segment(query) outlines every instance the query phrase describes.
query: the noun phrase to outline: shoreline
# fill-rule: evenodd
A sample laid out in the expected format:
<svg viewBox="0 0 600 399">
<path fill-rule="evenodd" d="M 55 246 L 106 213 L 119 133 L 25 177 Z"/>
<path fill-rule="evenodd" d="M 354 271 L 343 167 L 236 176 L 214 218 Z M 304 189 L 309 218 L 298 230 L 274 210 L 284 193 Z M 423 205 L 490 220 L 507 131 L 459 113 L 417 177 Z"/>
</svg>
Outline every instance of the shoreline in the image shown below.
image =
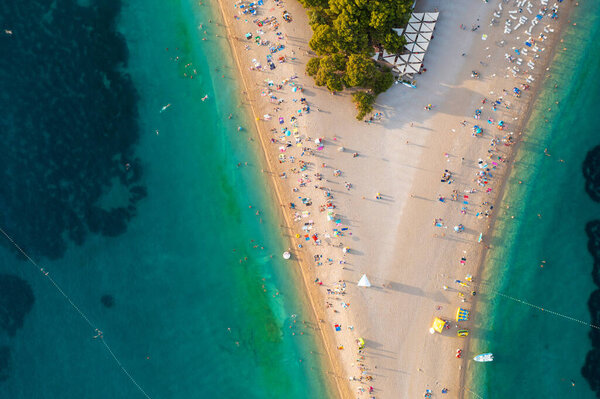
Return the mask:
<svg viewBox="0 0 600 399">
<path fill-rule="evenodd" d="M 285 222 L 285 228 L 289 234 L 290 240 L 293 235 L 293 224 L 286 212 L 281 212 L 281 207 L 285 207 L 282 192 L 282 188 L 277 182 L 274 173 L 275 169 L 270 160 L 268 148 L 265 142 L 265 134 L 262 127 L 259 123 L 260 118 L 253 103 L 258 100 L 250 96 L 251 91 L 248 82 L 251 78 L 247 76 L 245 70 L 241 64 L 237 46 L 237 39 L 232 32 L 233 28 L 230 21 L 226 15 L 222 0 L 214 0 L 218 3 L 220 15 L 227 33 L 227 40 L 234 58 L 238 74 L 241 78 L 245 92 L 242 98 L 247 101 L 254 120 L 254 126 L 258 135 L 262 152 L 262 157 L 269 169 L 266 173 L 270 176 L 268 180 L 277 201 L 278 216 Z M 335 342 L 326 332 L 322 326 L 317 324 L 320 338 L 323 342 L 325 351 L 327 355 L 327 365 L 332 369 L 335 388 L 340 398 L 352 398 L 347 388 L 347 384 L 341 384 L 339 380 L 341 378 L 343 369 L 330 349 Z M 300 272 L 309 304 L 316 322 L 324 320 L 325 314 L 315 305 L 315 300 L 320 294 L 309 284 L 308 265 L 304 253 L 292 250 L 295 260 L 299 267 Z M 332 372 L 326 370 L 327 375 Z M 294 243 L 290 242 L 292 248 Z"/>
<path fill-rule="evenodd" d="M 440 384 L 439 379 L 452 391 L 469 392 L 469 388 L 464 386 L 470 339 L 463 344 L 465 356 L 456 369 L 448 362 L 434 369 L 435 375 L 429 375 L 429 367 L 437 361 L 440 353 L 452 351 L 457 338 L 441 340 L 419 335 L 430 325 L 432 317 L 426 309 L 434 303 L 453 304 L 440 289 L 442 282 L 451 281 L 452 268 L 441 264 L 449 254 L 469 253 L 470 261 L 464 272 L 470 271 L 477 276 L 481 275 L 488 251 L 485 246 L 459 236 L 446 237 L 445 233 L 431 237 L 431 227 L 423 229 L 429 217 L 437 216 L 435 195 L 439 188 L 431 189 L 439 180 L 431 170 L 432 165 L 439 170 L 452 167 L 444 162 L 453 162 L 454 169 L 469 172 L 477 167 L 476 159 L 485 149 L 485 139 L 462 138 L 463 133 L 453 133 L 464 128 L 451 129 L 446 136 L 437 137 L 465 116 L 465 110 L 480 107 L 478 98 L 487 97 L 500 78 L 495 78 L 497 72 L 503 74 L 503 68 L 481 62 L 494 79 L 485 78 L 478 81 L 464 78 L 473 67 L 467 64 L 472 62 L 471 49 L 475 58 L 482 59 L 488 51 L 476 35 L 454 30 L 452 37 L 437 39 L 426 59 L 430 72 L 417 78 L 420 86 L 418 91 L 400 91 L 395 86 L 378 98 L 375 111 L 382 111 L 389 120 L 372 127 L 352 120 L 353 116 L 348 91 L 332 97 L 312 84 L 303 84 L 309 102 L 314 102 L 322 107 L 335 105 L 335 110 L 320 112 L 300 121 L 301 128 L 311 132 L 305 141 L 312 144 L 312 137 L 321 137 L 324 147 L 338 146 L 338 152 L 316 153 L 315 157 L 319 162 L 308 161 L 312 170 L 327 175 L 338 166 L 333 179 L 325 178 L 326 185 L 339 185 L 335 177 L 343 174 L 357 178 L 347 190 L 325 189 L 335 195 L 336 203 L 332 208 L 341 210 L 339 221 L 351 229 L 353 236 L 346 239 L 332 237 L 326 223 L 313 222 L 324 242 L 319 245 L 316 238 L 312 248 L 291 251 L 297 258 L 310 305 L 317 320 L 348 327 L 348 331 L 337 332 L 320 323 L 319 328 L 340 398 L 353 397 L 351 385 L 364 392 L 365 383 L 362 377 L 366 372 L 377 376 L 378 382 L 371 383 L 385 396 L 402 394 L 411 396 L 427 387 Z M 299 216 L 294 221 L 284 205 L 295 200 L 294 194 L 285 195 L 285 191 L 294 188 L 291 179 L 286 182 L 278 181 L 275 173 L 287 180 L 285 162 L 278 165 L 273 149 L 268 146 L 268 125 L 274 123 L 260 117 L 261 97 L 256 93 L 264 84 L 273 73 L 273 81 L 286 75 L 266 71 L 250 71 L 242 65 L 243 43 L 249 54 L 256 54 L 249 49 L 251 42 L 240 39 L 244 31 L 235 28 L 234 22 L 228 19 L 223 0 L 217 0 L 227 31 L 227 38 L 235 59 L 252 113 L 279 207 L 283 207 L 283 215 L 293 248 L 297 243 L 293 239 Z M 537 66 L 538 72 L 525 72 L 537 76 L 531 90 L 507 114 L 526 115 L 526 119 L 520 120 L 508 129 L 515 132 L 516 144 L 504 151 L 497 150 L 506 160 L 501 161 L 502 168 L 493 181 L 494 193 L 483 197 L 498 206 L 496 202 L 502 198 L 522 136 L 518 134 L 527 124 L 530 112 L 544 81 L 540 68 L 545 68 L 555 55 L 563 24 L 571 13 L 561 8 L 561 16 L 553 34 L 544 42 L 544 46 L 551 49 Z M 496 4 L 462 7 L 458 4 L 446 6 L 436 34 L 449 31 L 459 17 L 450 13 L 454 7 L 473 20 L 483 18 L 481 23 L 485 25 Z M 436 43 L 452 40 L 461 35 L 467 38 L 463 44 L 470 56 L 460 59 L 457 66 L 449 67 L 443 65 L 453 55 L 447 47 Z M 476 231 L 486 232 L 485 237 L 492 235 L 497 213 L 497 207 L 487 220 L 473 222 Z M 334 347 L 351 349 L 356 338 L 365 336 L 367 350 L 359 353 L 360 361 L 344 350 L 334 351 Z M 355 290 L 354 283 L 363 272 L 368 273 L 374 287 L 368 291 Z M 434 92 L 440 102 L 433 113 L 422 112 L 420 102 L 433 101 L 426 96 L 428 92 Z M 295 45 L 307 43 L 305 30 L 298 36 L 288 35 L 287 26 L 282 21 L 286 47 L 289 39 Z M 284 6 L 298 21 L 306 20 L 305 12 L 296 2 Z M 417 5 L 418 11 L 429 11 L 440 4 L 435 0 L 424 0 Z M 374 200 L 370 197 L 376 189 L 371 186 L 384 187 L 391 192 L 381 196 L 383 200 Z M 414 318 L 407 314 L 394 320 L 389 318 L 401 314 L 390 312 L 394 306 L 405 313 L 416 308 L 418 313 Z M 303 64 L 296 62 L 291 67 L 291 73 L 304 77 Z M 344 153 L 360 150 L 359 161 L 346 161 Z M 466 188 L 471 184 L 458 172 L 456 185 Z M 318 285 L 310 283 L 315 276 L 327 288 L 328 296 L 321 292 Z M 342 377 L 356 373 L 355 363 L 359 363 L 358 367 L 361 377 L 350 377 L 350 382 L 342 383 Z M 349 257 L 344 250 L 340 260 L 340 248 L 352 240 Z M 399 173 L 398 188 L 389 188 L 389 181 Z M 311 266 L 307 253 L 324 261 Z M 498 59 L 503 51 L 499 44 L 491 51 Z M 458 90 L 465 90 L 457 103 L 451 96 Z M 509 85 L 520 85 L 523 78 L 509 78 Z M 424 273 L 418 265 L 422 264 L 436 265 Z M 494 42 L 494 37 L 504 37 L 498 32 L 490 33 L 489 44 Z M 456 165 L 459 157 L 454 151 L 464 151 L 460 165 Z M 360 137 L 363 133 L 375 135 L 376 140 Z M 454 218 L 445 207 L 444 220 Z M 398 259 L 402 260 L 403 270 L 394 267 Z M 473 314 L 477 308 L 477 301 L 470 301 Z M 470 229 L 466 236 L 476 239 L 476 233 Z M 311 217 L 310 207 L 305 213 L 302 217 Z M 439 154 L 444 152 L 447 159 L 439 160 Z M 355 191 L 354 184 L 363 195 L 350 193 Z M 412 115 L 408 117 L 397 112 L 401 110 Z M 285 143 L 285 138 L 281 139 L 270 144 Z M 342 304 L 342 314 L 334 308 Z M 360 274 L 353 261 L 360 263 Z M 340 269 L 333 266 L 339 258 Z M 364 264 L 361 258 L 368 259 L 369 265 Z M 354 325 L 362 326 L 354 333 Z M 444 71 L 432 76 L 434 70 Z M 370 188 L 364 193 L 365 182 Z M 296 71 L 295 66 L 302 67 L 301 72 Z M 435 245 L 435 250 L 430 252 L 430 245 Z M 331 135 L 336 130 L 344 133 Z M 402 373 L 401 378 L 394 375 L 398 372 Z M 387 233 L 381 238 L 380 230 Z M 337 314 L 327 313 L 330 308 Z M 369 162 L 368 170 L 366 165 L 359 162 Z M 346 282 L 351 284 L 346 292 Z M 323 299 L 326 306 L 318 304 Z M 401 173 L 394 168 L 403 168 Z M 407 138 L 406 145 L 400 144 Z"/>
<path fill-rule="evenodd" d="M 533 109 L 550 76 L 544 76 L 543 79 L 534 86 L 531 98 L 527 103 L 524 113 L 527 116 L 518 127 L 515 131 L 519 131 L 520 137 L 510 152 L 508 166 L 499 182 L 499 187 L 493 202 L 499 207 L 504 205 L 502 200 L 507 193 L 509 186 L 509 179 L 515 167 L 514 163 L 524 140 L 531 138 L 529 133 L 523 131 L 531 121 Z M 562 13 L 561 18 L 555 32 L 548 46 L 551 50 L 542 65 L 545 72 L 549 72 L 547 68 L 551 68 L 553 62 L 558 55 L 559 49 L 559 45 L 562 41 L 562 37 L 571 22 L 570 18 L 573 14 L 574 7 L 578 6 L 578 4 L 567 3 L 565 7 L 561 9 Z M 478 276 L 482 276 L 486 267 L 489 254 L 493 251 L 494 247 L 483 247 L 478 264 L 475 269 Z M 496 230 L 496 226 L 498 219 L 498 213 L 496 212 L 490 222 L 487 234 L 489 236 L 493 236 Z M 460 374 L 460 381 L 459 386 L 464 387 L 467 379 L 467 368 L 463 368 Z M 473 313 L 481 309 L 482 305 L 480 299 L 473 302 Z M 466 352 L 470 352 L 470 349 L 473 343 L 472 340 L 468 340 L 465 346 Z M 464 391 L 462 392 L 458 399 L 465 399 Z M 494 245 L 491 241 L 488 245 Z"/>
</svg>

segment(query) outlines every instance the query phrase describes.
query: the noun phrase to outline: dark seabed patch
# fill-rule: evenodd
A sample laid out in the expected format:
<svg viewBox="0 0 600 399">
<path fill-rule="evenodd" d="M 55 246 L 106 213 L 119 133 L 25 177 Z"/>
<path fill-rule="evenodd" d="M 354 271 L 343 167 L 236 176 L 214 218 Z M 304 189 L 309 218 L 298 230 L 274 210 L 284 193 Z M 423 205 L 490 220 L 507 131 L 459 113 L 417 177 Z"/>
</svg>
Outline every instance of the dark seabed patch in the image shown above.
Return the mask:
<svg viewBox="0 0 600 399">
<path fill-rule="evenodd" d="M 12 360 L 10 348 L 7 346 L 0 346 L 0 382 L 4 382 L 9 378 L 12 365 Z"/>
<path fill-rule="evenodd" d="M 29 284 L 24 280 L 15 275 L 5 274 L 0 274 L 0 328 L 6 332 L 11 337 L 15 336 L 17 330 L 22 328 L 25 317 L 31 310 L 35 301 L 33 292 Z"/>
<path fill-rule="evenodd" d="M 139 134 L 136 91 L 129 76 L 122 71 L 128 60 L 128 51 L 123 37 L 114 29 L 121 6 L 121 1 L 92 1 L 90 7 L 79 6 L 75 0 L 38 1 L 6 0 L 0 2 L 0 19 L 13 35 L 0 34 L 0 106 L 2 110 L 0 152 L 0 205 L 3 211 L 0 217 L 0 225 L 34 257 L 61 258 L 70 242 L 81 245 L 89 232 L 112 236 L 123 233 L 129 220 L 135 215 L 136 205 L 147 193 L 140 183 L 141 165 L 134 153 Z M 116 183 L 125 187 L 127 195 L 106 209 L 100 204 Z"/>
<path fill-rule="evenodd" d="M 596 392 L 596 396 L 600 398 L 600 330 L 592 328 L 589 334 L 592 344 L 592 348 L 587 354 L 584 366 L 582 368 L 582 374 L 588 382 L 592 390 Z M 589 151 L 583 164 L 583 173 L 586 181 L 585 185 L 585 189 L 589 196 L 596 202 L 600 202 L 600 146 L 598 146 Z M 593 280 L 596 286 L 600 287 L 600 220 L 592 220 L 586 224 L 586 232 L 588 236 L 588 249 L 593 258 L 593 265 L 592 274 Z M 588 301 L 588 305 L 591 316 L 591 324 L 595 326 L 600 325 L 600 290 L 595 290 L 591 295 Z"/>
<path fill-rule="evenodd" d="M 101 303 L 107 308 L 112 308 L 115 304 L 115 300 L 113 296 L 111 295 L 106 294 L 101 297 Z"/>
</svg>

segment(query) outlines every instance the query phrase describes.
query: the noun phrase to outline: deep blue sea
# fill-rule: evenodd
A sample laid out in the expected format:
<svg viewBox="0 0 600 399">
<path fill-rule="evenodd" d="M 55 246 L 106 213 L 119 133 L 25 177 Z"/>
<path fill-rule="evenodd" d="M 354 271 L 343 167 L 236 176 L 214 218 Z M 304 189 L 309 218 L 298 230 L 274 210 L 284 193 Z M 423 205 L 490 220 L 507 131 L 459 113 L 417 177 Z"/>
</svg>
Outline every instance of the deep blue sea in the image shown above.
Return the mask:
<svg viewBox="0 0 600 399">
<path fill-rule="evenodd" d="M 269 187 L 261 172 L 261 155 L 252 126 L 238 96 L 240 91 L 229 48 L 223 37 L 217 3 L 186 0 L 2 0 L 0 8 L 0 225 L 49 275 L 29 264 L 4 237 L 0 237 L 0 397 L 16 399 L 144 398 L 143 394 L 119 367 L 102 342 L 106 343 L 134 379 L 151 398 L 325 398 L 330 382 L 325 380 L 311 313 L 301 299 L 301 283 L 295 264 L 280 257 L 287 246 Z M 104 337 L 93 339 L 96 332 L 50 282 L 50 276 Z"/>
<path fill-rule="evenodd" d="M 600 398 L 600 330 L 589 325 L 600 326 L 600 160 L 599 110 L 600 90 L 600 3 L 593 1 L 580 1 L 574 11 L 539 98 L 526 128 L 526 141 L 520 148 L 501 207 L 493 238 L 493 249 L 489 252 L 480 291 L 483 295 L 475 316 L 476 326 L 472 335 L 475 341 L 473 353 L 492 352 L 496 355 L 493 363 L 468 363 L 468 388 L 484 398 Z"/>
</svg>

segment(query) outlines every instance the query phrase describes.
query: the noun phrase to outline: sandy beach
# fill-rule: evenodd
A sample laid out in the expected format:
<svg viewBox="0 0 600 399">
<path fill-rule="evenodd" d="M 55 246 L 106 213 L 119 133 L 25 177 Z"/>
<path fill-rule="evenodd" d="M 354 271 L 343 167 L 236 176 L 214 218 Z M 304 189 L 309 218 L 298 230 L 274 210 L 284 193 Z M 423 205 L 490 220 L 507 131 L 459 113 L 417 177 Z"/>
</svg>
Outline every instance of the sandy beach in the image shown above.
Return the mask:
<svg viewBox="0 0 600 399">
<path fill-rule="evenodd" d="M 290 233 L 291 267 L 300 267 L 310 302 L 320 324 L 325 364 L 339 397 L 420 398 L 428 388 L 437 396 L 445 387 L 448 397 L 470 397 L 478 388 L 463 386 L 463 369 L 475 354 L 468 352 L 468 338 L 457 338 L 457 329 L 468 329 L 471 337 L 477 335 L 475 301 L 480 270 L 495 209 L 504 178 L 508 173 L 514 145 L 522 139 L 521 128 L 560 32 L 560 25 L 568 22 L 567 4 L 561 3 L 558 21 L 545 17 L 531 29 L 531 35 L 525 34 L 542 5 L 540 1 L 514 1 L 426 0 L 417 2 L 416 11 L 441 13 L 423 65 L 427 71 L 416 77 L 416 90 L 399 84 L 378 97 L 375 112 L 381 115 L 369 123 L 355 120 L 350 90 L 334 95 L 319 87 L 303 71 L 311 54 L 308 44 L 311 34 L 305 11 L 296 0 L 277 2 L 265 0 L 255 15 L 244 14 L 239 2 L 219 0 L 227 31 L 259 133 L 267 168 Z M 443 333 L 430 334 L 429 329 L 435 316 L 449 321 Z M 470 321 L 457 323 L 454 318 L 458 307 L 470 310 Z M 356 287 L 363 273 L 370 279 L 371 287 Z M 528 19 L 519 29 L 513 27 L 523 15 Z M 480 137 L 473 135 L 475 124 L 483 129 Z M 504 26 L 507 20 L 514 21 L 509 34 Z M 358 351 L 358 338 L 364 339 L 365 349 Z M 293 22 L 283 21 L 283 10 L 287 11 Z M 456 358 L 457 348 L 462 350 L 462 358 Z"/>
</svg>

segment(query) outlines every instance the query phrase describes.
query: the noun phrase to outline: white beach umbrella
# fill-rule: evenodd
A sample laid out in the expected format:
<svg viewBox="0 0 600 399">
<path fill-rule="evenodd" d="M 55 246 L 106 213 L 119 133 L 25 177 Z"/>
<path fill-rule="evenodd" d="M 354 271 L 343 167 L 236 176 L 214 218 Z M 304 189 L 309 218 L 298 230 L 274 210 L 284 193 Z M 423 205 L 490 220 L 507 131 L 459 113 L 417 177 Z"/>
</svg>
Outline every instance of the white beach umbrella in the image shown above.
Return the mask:
<svg viewBox="0 0 600 399">
<path fill-rule="evenodd" d="M 357 286 L 362 287 L 371 287 L 371 284 L 366 275 L 367 274 L 363 274 L 358 283 Z"/>
</svg>

